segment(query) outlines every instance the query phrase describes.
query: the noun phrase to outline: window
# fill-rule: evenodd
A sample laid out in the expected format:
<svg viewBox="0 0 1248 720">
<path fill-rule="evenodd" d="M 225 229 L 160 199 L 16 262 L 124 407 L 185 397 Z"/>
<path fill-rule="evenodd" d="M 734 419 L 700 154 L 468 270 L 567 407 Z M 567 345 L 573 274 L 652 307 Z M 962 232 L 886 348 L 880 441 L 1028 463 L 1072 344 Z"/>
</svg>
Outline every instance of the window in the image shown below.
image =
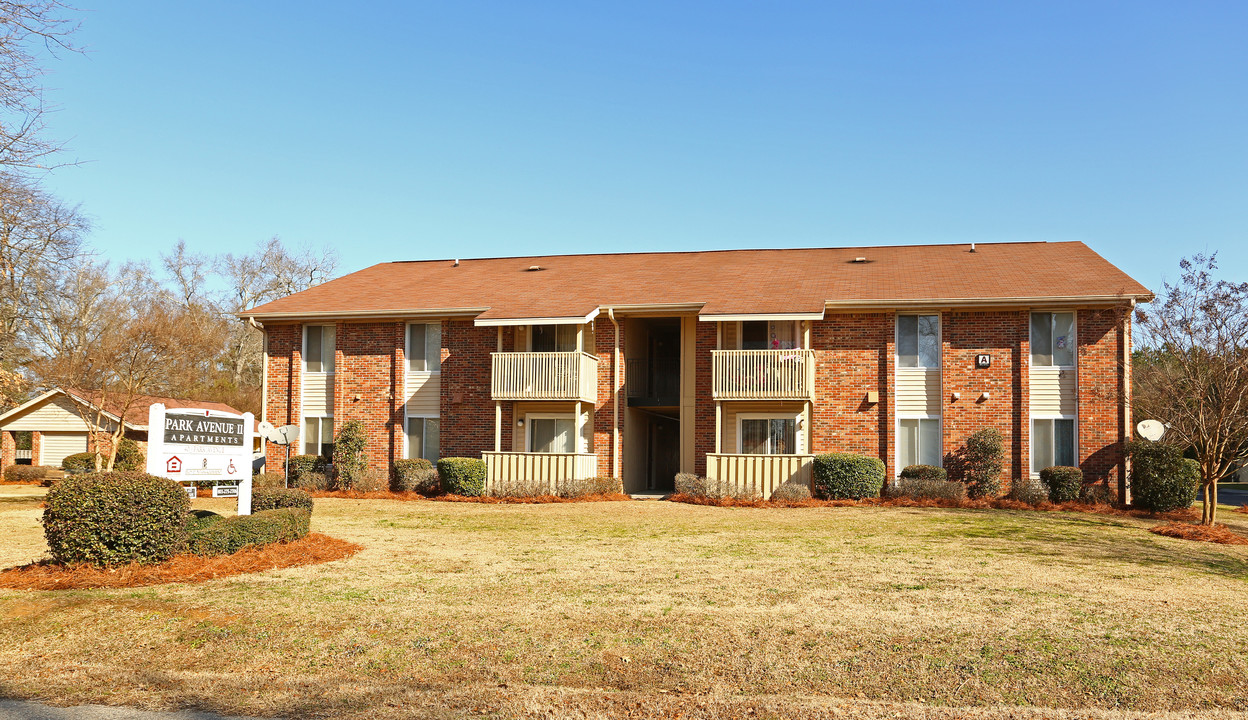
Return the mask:
<svg viewBox="0 0 1248 720">
<path fill-rule="evenodd" d="M 569 352 L 576 351 L 577 329 L 576 325 L 532 325 L 531 330 L 531 352 Z"/>
<path fill-rule="evenodd" d="M 740 349 L 793 349 L 798 347 L 798 336 L 795 322 L 790 321 L 743 321 L 741 325 L 740 338 Z"/>
<path fill-rule="evenodd" d="M 1032 472 L 1037 473 L 1044 468 L 1052 466 L 1076 466 L 1075 449 L 1075 420 L 1071 418 L 1051 418 L 1049 419 L 1033 419 L 1031 440 L 1032 452 Z"/>
<path fill-rule="evenodd" d="M 408 333 L 406 353 L 409 371 L 420 372 L 440 372 L 441 338 L 441 323 L 414 323 L 408 325 Z"/>
<path fill-rule="evenodd" d="M 798 453 L 797 430 L 797 419 L 791 416 L 781 417 L 747 417 L 739 418 L 739 452 L 745 454 L 794 454 Z"/>
<path fill-rule="evenodd" d="M 332 417 L 305 417 L 303 429 L 301 435 L 304 442 L 304 454 L 319 455 L 332 459 L 334 442 L 334 422 Z"/>
<path fill-rule="evenodd" d="M 1060 366 L 1073 367 L 1075 363 L 1075 313 L 1033 312 L 1031 316 L 1030 342 L 1031 346 L 1031 361 L 1033 366 Z"/>
<path fill-rule="evenodd" d="M 940 336 L 940 317 L 936 315 L 898 315 L 897 320 L 897 345 L 898 367 L 939 368 L 941 359 Z"/>
<path fill-rule="evenodd" d="M 415 459 L 423 458 L 436 464 L 439 458 L 439 435 L 440 423 L 437 417 L 406 417 L 406 437 L 407 441 L 406 458 Z"/>
<path fill-rule="evenodd" d="M 307 325 L 305 329 L 304 356 L 307 372 L 318 373 L 334 373 L 335 339 L 335 325 Z"/>
<path fill-rule="evenodd" d="M 942 463 L 942 448 L 940 419 L 899 419 L 898 424 L 898 469 L 920 464 L 940 467 Z"/>
<path fill-rule="evenodd" d="M 573 417 L 553 416 L 539 417 L 527 416 L 529 451 L 537 453 L 572 453 L 577 452 L 574 444 L 575 428 L 575 421 Z"/>
</svg>

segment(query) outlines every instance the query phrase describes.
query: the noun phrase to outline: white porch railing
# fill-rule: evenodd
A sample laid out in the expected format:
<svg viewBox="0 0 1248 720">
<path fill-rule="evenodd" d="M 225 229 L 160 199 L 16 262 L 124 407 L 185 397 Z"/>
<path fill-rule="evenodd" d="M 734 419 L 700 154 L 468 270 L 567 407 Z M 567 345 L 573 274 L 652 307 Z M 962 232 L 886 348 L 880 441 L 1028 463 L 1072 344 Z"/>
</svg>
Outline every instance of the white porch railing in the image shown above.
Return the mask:
<svg viewBox="0 0 1248 720">
<path fill-rule="evenodd" d="M 28 460 L 32 459 L 32 449 L 15 449 L 15 460 Z"/>
<path fill-rule="evenodd" d="M 713 397 L 718 400 L 747 400 L 751 399 L 802 400 L 813 399 L 815 358 L 812 350 L 789 349 L 785 350 L 712 350 L 713 368 Z"/>
<path fill-rule="evenodd" d="M 735 492 L 747 495 L 756 495 L 765 500 L 769 498 L 776 487 L 787 482 L 797 483 L 812 487 L 814 455 L 711 454 L 707 455 L 707 479 L 723 481 Z"/>
<path fill-rule="evenodd" d="M 597 380 L 598 360 L 596 356 L 581 352 L 492 352 L 491 395 L 494 400 L 579 400 L 589 402 L 597 402 Z"/>
<path fill-rule="evenodd" d="M 483 457 L 487 468 L 486 494 L 517 492 L 528 494 L 558 494 L 571 481 L 591 478 L 597 475 L 597 455 L 590 453 L 537 453 L 515 452 L 484 452 Z"/>
</svg>

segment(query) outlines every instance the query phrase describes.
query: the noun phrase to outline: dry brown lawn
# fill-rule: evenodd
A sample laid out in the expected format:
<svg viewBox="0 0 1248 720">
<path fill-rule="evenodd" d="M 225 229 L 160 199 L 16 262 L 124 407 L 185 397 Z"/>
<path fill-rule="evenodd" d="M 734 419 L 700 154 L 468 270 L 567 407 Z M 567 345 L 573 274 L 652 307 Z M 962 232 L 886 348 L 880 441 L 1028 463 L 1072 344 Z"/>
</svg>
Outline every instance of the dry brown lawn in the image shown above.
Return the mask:
<svg viewBox="0 0 1248 720">
<path fill-rule="evenodd" d="M 496 505 L 318 498 L 313 530 L 365 546 L 351 559 L 187 585 L 47 592 L 0 590 L 0 696 L 297 717 L 514 717 L 1130 717 L 1156 711 L 1248 718 L 1247 594 L 1248 548 L 1183 541 L 1146 532 L 1156 521 L 1086 514 L 908 508 L 748 509 L 640 502 L 539 505 Z M 37 487 L 0 487 L 0 568 L 42 556 Z M 1223 520 L 1238 533 L 1248 531 L 1248 516 L 1224 512 Z M 232 501 L 200 500 L 197 506 L 221 509 Z"/>
</svg>

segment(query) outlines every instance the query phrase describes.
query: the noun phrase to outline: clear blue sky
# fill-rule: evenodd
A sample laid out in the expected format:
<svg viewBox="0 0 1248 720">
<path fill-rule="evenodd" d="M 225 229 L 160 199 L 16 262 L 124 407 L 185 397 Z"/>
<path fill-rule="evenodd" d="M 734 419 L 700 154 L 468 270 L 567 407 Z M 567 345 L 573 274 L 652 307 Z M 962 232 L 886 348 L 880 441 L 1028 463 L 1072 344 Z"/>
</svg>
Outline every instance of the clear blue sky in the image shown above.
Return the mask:
<svg viewBox="0 0 1248 720">
<path fill-rule="evenodd" d="M 244 250 L 269 237 L 338 248 L 344 272 L 387 260 L 550 253 L 1080 239 L 1152 288 L 1176 276 L 1180 256 L 1218 249 L 1226 276 L 1248 280 L 1248 2 L 625 2 L 422 2 L 381 4 L 87 0 L 79 40 L 90 53 L 50 62 L 51 101 L 61 106 L 49 129 L 85 165 L 57 170 L 49 187 L 96 219 L 93 241 L 107 258 L 153 257 L 181 237 L 198 251 Z"/>
</svg>

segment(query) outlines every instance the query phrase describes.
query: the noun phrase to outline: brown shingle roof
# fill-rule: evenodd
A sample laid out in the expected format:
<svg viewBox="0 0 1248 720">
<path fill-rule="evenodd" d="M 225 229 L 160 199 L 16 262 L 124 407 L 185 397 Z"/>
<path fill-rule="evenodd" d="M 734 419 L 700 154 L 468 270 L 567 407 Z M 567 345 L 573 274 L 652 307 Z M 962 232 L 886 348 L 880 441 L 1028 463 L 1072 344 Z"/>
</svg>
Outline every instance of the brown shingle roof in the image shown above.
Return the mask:
<svg viewBox="0 0 1248 720">
<path fill-rule="evenodd" d="M 222 411 L 240 415 L 240 411 L 225 403 L 154 396 L 141 395 L 134 398 L 124 417 L 125 422 L 130 425 L 146 427 L 149 419 L 149 410 L 152 405 L 159 403 L 163 404 L 168 408 L 180 408 Z M 62 388 L 63 391 L 79 400 L 96 407 L 100 405 L 101 393 L 94 390 L 84 390 L 73 388 Z M 103 404 L 103 409 L 116 417 L 123 403 L 122 398 L 110 397 Z"/>
<path fill-rule="evenodd" d="M 451 260 L 382 263 L 242 313 L 262 318 L 403 314 L 417 312 L 461 311 L 484 320 L 583 317 L 602 307 L 686 305 L 705 315 L 819 313 L 827 306 L 987 301 L 1008 303 L 1044 299 L 1150 299 L 1151 292 L 1080 242 L 978 244 L 972 254 L 969 244 L 847 248 L 828 248 L 544 256 L 461 260 L 457 267 Z"/>
</svg>

